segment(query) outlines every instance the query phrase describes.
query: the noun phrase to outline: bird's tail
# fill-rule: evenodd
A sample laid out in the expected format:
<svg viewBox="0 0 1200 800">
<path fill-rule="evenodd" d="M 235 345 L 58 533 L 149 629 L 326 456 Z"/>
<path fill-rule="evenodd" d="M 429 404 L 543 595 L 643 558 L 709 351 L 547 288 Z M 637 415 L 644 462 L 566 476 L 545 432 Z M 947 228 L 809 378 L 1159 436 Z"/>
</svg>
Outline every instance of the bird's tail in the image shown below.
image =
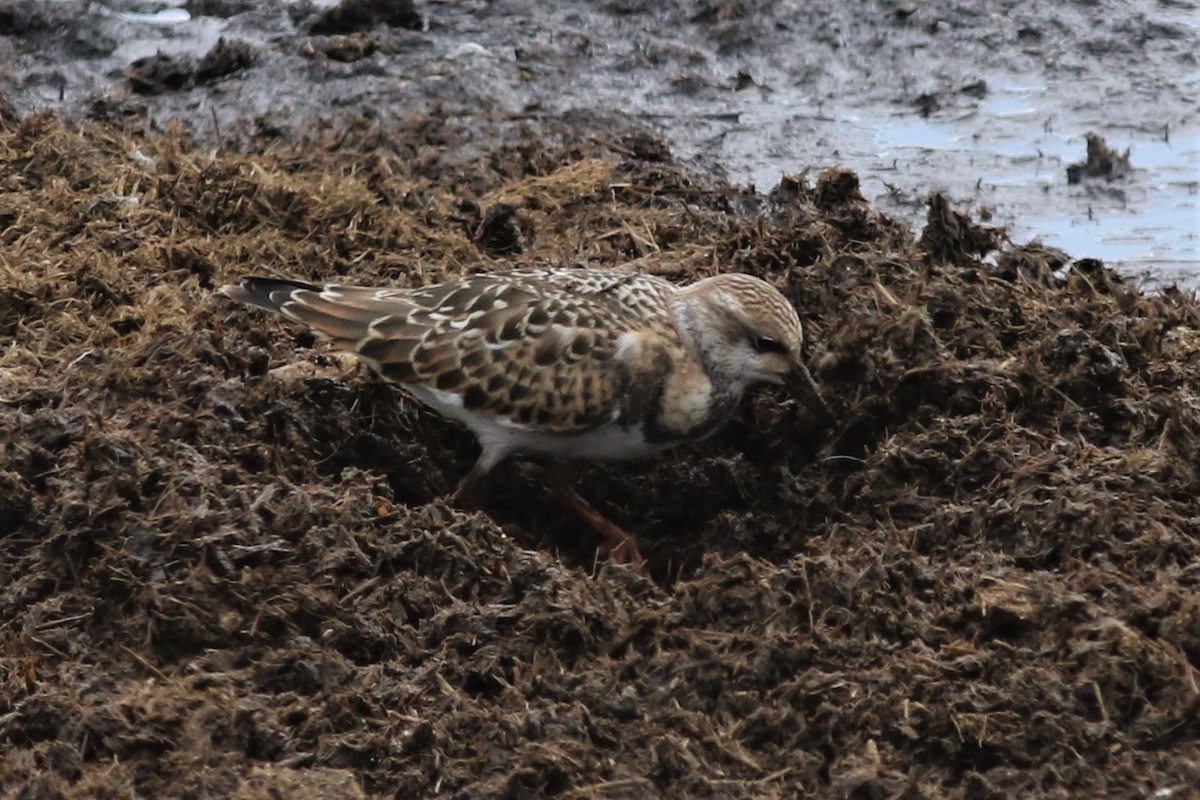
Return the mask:
<svg viewBox="0 0 1200 800">
<path fill-rule="evenodd" d="M 245 277 L 239 283 L 225 286 L 220 291 L 233 300 L 276 312 L 287 318 L 308 326 L 317 334 L 332 340 L 337 346 L 357 350 L 364 341 L 381 338 L 382 334 L 375 332 L 373 327 L 393 318 L 401 325 L 414 306 L 405 301 L 401 290 L 381 289 L 330 284 L 322 285 L 286 279 Z M 359 353 L 365 358 L 371 358 L 366 353 Z"/>
<path fill-rule="evenodd" d="M 284 307 L 297 299 L 295 295 L 299 291 L 318 293 L 324 288 L 318 285 L 295 280 L 259 277 L 243 277 L 239 283 L 224 286 L 219 290 L 226 296 L 236 301 L 279 313 L 284 313 Z"/>
</svg>

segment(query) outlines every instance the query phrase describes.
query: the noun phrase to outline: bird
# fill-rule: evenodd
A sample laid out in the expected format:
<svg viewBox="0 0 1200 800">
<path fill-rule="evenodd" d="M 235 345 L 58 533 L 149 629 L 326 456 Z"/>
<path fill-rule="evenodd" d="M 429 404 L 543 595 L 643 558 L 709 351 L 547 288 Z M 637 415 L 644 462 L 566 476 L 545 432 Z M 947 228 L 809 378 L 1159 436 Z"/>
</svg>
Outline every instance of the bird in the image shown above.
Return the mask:
<svg viewBox="0 0 1200 800">
<path fill-rule="evenodd" d="M 835 421 L 802 357 L 803 329 L 798 313 L 779 290 L 761 278 L 738 272 L 718 273 L 684 286 L 638 270 L 563 267 L 499 269 L 414 288 L 380 288 L 250 276 L 219 290 L 233 301 L 268 310 L 304 325 L 339 349 L 353 353 L 389 384 L 429 408 L 466 426 L 478 440 L 480 455 L 452 496 L 460 507 L 474 507 L 479 482 L 509 457 L 546 459 L 562 463 L 638 459 L 712 435 L 730 419 L 747 390 L 762 384 L 785 386 L 826 427 Z M 601 554 L 617 562 L 645 565 L 636 538 L 602 515 L 567 482 L 552 489 L 552 498 L 582 519 L 602 537 Z"/>
</svg>

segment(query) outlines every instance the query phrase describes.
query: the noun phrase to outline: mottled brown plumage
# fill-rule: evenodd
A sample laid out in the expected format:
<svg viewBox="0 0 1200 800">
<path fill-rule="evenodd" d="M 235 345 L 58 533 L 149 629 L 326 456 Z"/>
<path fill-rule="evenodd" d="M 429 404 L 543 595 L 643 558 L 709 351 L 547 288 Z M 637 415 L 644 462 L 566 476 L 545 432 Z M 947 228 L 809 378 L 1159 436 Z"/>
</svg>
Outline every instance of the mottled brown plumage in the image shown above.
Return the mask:
<svg viewBox="0 0 1200 800">
<path fill-rule="evenodd" d="M 820 417 L 831 419 L 801 359 L 802 329 L 795 311 L 769 283 L 742 274 L 718 275 L 684 288 L 642 273 L 582 269 L 504 270 L 415 289 L 375 289 L 252 277 L 221 290 L 233 299 L 281 313 L 358 355 L 391 384 L 473 429 L 484 450 L 462 487 L 463 492 L 510 454 L 531 454 L 563 459 L 630 458 L 649 455 L 675 444 L 709 435 L 727 420 L 746 388 L 757 383 L 788 383 Z"/>
</svg>

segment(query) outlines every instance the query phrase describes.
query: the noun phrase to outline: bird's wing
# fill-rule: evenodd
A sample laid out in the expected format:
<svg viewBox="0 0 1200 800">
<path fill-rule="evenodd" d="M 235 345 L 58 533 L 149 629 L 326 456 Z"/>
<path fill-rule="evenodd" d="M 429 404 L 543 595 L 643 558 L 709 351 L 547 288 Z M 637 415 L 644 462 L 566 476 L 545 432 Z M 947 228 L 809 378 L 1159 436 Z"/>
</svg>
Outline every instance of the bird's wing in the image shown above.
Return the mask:
<svg viewBox="0 0 1200 800">
<path fill-rule="evenodd" d="M 671 284 L 645 275 L 577 270 L 524 270 L 483 274 L 412 290 L 320 285 L 252 277 L 222 291 L 234 299 L 279 312 L 356 353 L 390 383 L 432 391 L 441 403 L 455 405 L 516 427 L 563 434 L 581 432 L 612 421 L 630 424 L 650 412 L 669 366 L 668 350 L 677 342 L 662 305 Z"/>
</svg>

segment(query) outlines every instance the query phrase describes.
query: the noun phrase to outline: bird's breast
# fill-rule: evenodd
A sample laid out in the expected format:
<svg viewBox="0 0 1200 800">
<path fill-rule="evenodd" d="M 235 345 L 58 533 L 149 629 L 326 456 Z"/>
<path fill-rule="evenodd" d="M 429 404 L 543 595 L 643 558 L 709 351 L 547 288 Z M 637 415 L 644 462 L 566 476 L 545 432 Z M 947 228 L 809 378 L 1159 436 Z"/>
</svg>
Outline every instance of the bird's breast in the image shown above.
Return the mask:
<svg viewBox="0 0 1200 800">
<path fill-rule="evenodd" d="M 712 434 L 726 422 L 736 405 L 740 393 L 729 387 L 719 386 L 712 381 L 697 363 L 685 363 L 666 376 L 656 413 L 647 428 L 647 435 L 652 441 L 702 439 Z"/>
</svg>

